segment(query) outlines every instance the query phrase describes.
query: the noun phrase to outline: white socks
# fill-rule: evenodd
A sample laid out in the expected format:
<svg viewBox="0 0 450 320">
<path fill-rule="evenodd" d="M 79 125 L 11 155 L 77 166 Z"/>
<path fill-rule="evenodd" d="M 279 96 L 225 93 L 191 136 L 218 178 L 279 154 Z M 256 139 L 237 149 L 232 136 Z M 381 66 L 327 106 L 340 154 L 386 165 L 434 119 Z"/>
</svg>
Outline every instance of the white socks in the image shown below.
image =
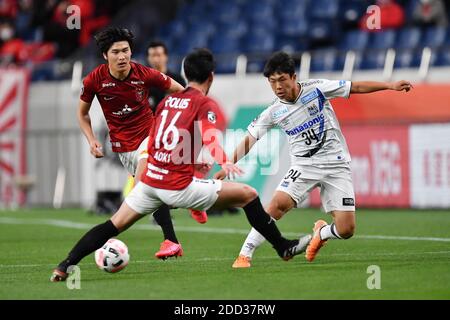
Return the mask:
<svg viewBox="0 0 450 320">
<path fill-rule="evenodd" d="M 266 240 L 256 229 L 252 228 L 245 241 L 241 249 L 240 254 L 251 258 L 258 247 Z M 336 227 L 334 223 L 330 224 L 332 225 L 327 225 L 321 228 L 320 232 L 320 236 L 322 240 L 333 239 L 343 239 L 338 233 Z"/>
<path fill-rule="evenodd" d="M 258 247 L 266 240 L 256 229 L 252 228 L 245 241 L 241 249 L 240 254 L 251 258 L 253 254 L 257 247 Z"/>
<path fill-rule="evenodd" d="M 330 224 L 332 225 L 327 225 L 321 228 L 320 231 L 320 236 L 322 240 L 333 239 L 342 239 L 342 238 L 338 233 L 336 227 L 334 223 Z"/>
</svg>

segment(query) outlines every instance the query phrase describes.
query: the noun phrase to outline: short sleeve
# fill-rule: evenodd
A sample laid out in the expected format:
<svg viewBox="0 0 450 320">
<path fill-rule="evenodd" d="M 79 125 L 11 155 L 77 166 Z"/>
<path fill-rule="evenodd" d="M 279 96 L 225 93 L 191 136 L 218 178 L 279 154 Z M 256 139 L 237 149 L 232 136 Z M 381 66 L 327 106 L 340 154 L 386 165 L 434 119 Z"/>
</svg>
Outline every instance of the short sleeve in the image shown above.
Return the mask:
<svg viewBox="0 0 450 320">
<path fill-rule="evenodd" d="M 171 84 L 171 78 L 168 76 L 154 69 L 147 67 L 145 67 L 146 83 L 147 83 L 149 87 L 154 87 L 159 89 L 163 91 L 167 91 L 170 88 Z"/>
<path fill-rule="evenodd" d="M 216 111 L 218 107 L 216 104 L 216 102 L 211 99 L 205 99 L 205 100 L 200 106 L 199 110 L 197 114 L 197 120 L 203 122 L 207 122 L 211 125 L 215 127 L 217 126 L 217 115 Z"/>
<path fill-rule="evenodd" d="M 275 126 L 275 124 L 272 120 L 271 113 L 270 115 L 269 107 L 268 109 L 264 110 L 258 117 L 253 120 L 247 128 L 247 129 L 252 136 L 258 140 L 267 133 L 267 131 Z"/>
<path fill-rule="evenodd" d="M 341 97 L 348 98 L 350 93 L 351 87 L 351 81 L 343 80 L 321 80 L 319 84 L 317 86 L 318 89 L 322 92 L 326 99 L 330 99 L 338 97 Z"/>
<path fill-rule="evenodd" d="M 96 92 L 95 88 L 94 83 L 90 75 L 89 75 L 84 78 L 81 89 L 80 95 L 80 99 L 85 102 L 90 104 L 93 100 Z"/>
</svg>

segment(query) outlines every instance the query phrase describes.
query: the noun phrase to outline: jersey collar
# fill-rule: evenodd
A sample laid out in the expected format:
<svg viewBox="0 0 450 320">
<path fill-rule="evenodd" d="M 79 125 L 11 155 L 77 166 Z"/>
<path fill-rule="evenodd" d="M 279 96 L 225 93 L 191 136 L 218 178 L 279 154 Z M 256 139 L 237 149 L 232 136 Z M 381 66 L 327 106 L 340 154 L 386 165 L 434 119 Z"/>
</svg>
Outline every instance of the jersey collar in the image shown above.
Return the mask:
<svg viewBox="0 0 450 320">
<path fill-rule="evenodd" d="M 112 79 L 116 80 L 117 81 L 123 82 L 129 79 L 131 75 L 133 72 L 133 65 L 130 61 L 130 70 L 127 76 L 122 80 L 121 80 L 117 78 L 112 75 L 109 69 L 109 66 L 108 69 L 108 73 Z"/>
</svg>

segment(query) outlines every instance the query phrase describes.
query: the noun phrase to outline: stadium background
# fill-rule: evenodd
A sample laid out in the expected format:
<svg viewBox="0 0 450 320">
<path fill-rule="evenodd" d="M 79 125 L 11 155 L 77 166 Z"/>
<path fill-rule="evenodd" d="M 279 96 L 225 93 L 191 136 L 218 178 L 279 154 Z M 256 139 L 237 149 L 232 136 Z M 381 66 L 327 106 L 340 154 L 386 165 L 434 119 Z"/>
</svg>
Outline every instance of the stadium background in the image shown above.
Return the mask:
<svg viewBox="0 0 450 320">
<path fill-rule="evenodd" d="M 450 3 L 446 1 L 431 1 L 445 5 L 430 23 L 420 22 L 420 12 L 430 12 L 430 6 L 417 11 L 420 0 L 395 1 L 401 9 L 378 0 L 381 9 L 381 30 L 361 30 L 360 21 L 373 1 L 353 0 L 166 0 L 162 1 L 88 0 L 0 0 L 0 252 L 0 299 L 392 299 L 449 299 L 450 158 L 450 30 L 448 26 Z M 410 93 L 387 91 L 332 101 L 350 148 L 358 208 L 356 234 L 350 241 L 330 241 L 312 264 L 299 256 L 288 263 L 281 262 L 267 243 L 258 249 L 250 270 L 234 270 L 231 266 L 250 227 L 242 214 L 211 217 L 206 225 L 198 225 L 185 210 L 173 211 L 175 227 L 185 253 L 182 259 L 162 261 L 153 258 L 162 236 L 159 228 L 144 218 L 120 237 L 130 248 L 131 262 L 125 271 L 113 275 L 98 271 L 91 256 L 78 264 L 82 270 L 81 290 L 69 290 L 64 283 L 56 284 L 48 282 L 51 270 L 83 232 L 104 221 L 106 217 L 86 214 L 86 209 L 92 209 L 100 192 L 121 192 L 127 178 L 125 171 L 112 157 L 93 159 L 78 126 L 76 115 L 81 79 L 102 60 L 91 38 L 94 33 L 106 25 L 126 26 L 137 35 L 133 58 L 145 64 L 146 45 L 155 38 L 165 41 L 169 48 L 171 70 L 180 71 L 182 57 L 193 47 L 208 46 L 216 55 L 219 69 L 210 93 L 221 105 L 228 119 L 229 128 L 242 129 L 275 98 L 261 72 L 265 60 L 275 50 L 286 50 L 294 55 L 300 79 L 319 78 L 383 81 L 405 79 L 413 82 L 414 88 Z M 287 145 L 281 132 L 273 131 L 249 157 L 259 161 L 259 167 L 243 164 L 246 174 L 242 179 L 258 189 L 266 203 L 289 164 L 286 160 Z M 332 219 L 318 210 L 319 200 L 316 192 L 303 204 L 314 208 L 294 210 L 277 223 L 285 236 L 293 237 L 310 232 L 316 219 Z M 64 11 L 71 3 L 81 7 L 81 29 L 69 30 L 65 24 L 70 15 Z M 99 138 L 104 137 L 105 123 L 97 101 L 90 110 L 94 128 Z M 376 265 L 382 272 L 381 290 L 370 290 L 368 283 L 368 266 Z M 159 302 L 151 311 L 165 308 Z M 229 152 L 234 145 L 231 140 L 226 143 Z M 263 170 L 273 175 L 260 175 Z"/>
<path fill-rule="evenodd" d="M 2 207 L 28 206 L 91 207 L 99 192 L 121 190 L 126 180 L 126 172 L 111 159 L 93 160 L 75 117 L 81 78 L 102 61 L 91 35 L 108 24 L 129 27 L 137 36 L 133 58 L 146 65 L 146 47 L 153 38 L 163 40 L 169 46 L 169 68 L 179 72 L 183 55 L 194 47 L 209 47 L 217 55 L 217 76 L 210 93 L 222 106 L 229 121 L 229 128 L 242 129 L 273 100 L 273 94 L 261 73 L 265 60 L 274 50 L 284 50 L 295 55 L 300 79 L 317 78 L 388 81 L 407 79 L 414 83 L 414 90 L 409 94 L 382 92 L 369 95 L 354 95 L 348 100 L 338 99 L 333 102 L 351 151 L 355 188 L 359 206 L 378 207 L 450 208 L 450 93 L 449 89 L 450 53 L 450 30 L 447 25 L 449 10 L 445 10 L 445 19 L 422 23 L 415 17 L 419 0 L 397 1 L 402 13 L 381 10 L 381 29 L 363 30 L 361 22 L 371 1 L 307 0 L 273 1 L 234 0 L 225 2 L 210 0 L 194 1 L 112 1 L 107 5 L 102 1 L 2 1 L 0 8 L 2 28 L 9 25 L 15 32 L 9 42 L 4 40 L 1 51 L 0 114 L 0 202 Z M 259 142 L 260 147 L 250 155 L 273 174 L 263 176 L 254 164 L 243 164 L 246 175 L 241 179 L 256 187 L 266 203 L 289 164 L 285 159 L 287 148 L 283 134 Z M 66 7 L 72 4 L 80 5 L 81 13 L 81 30 L 68 30 Z M 94 129 L 101 136 L 106 124 L 96 101 L 91 109 Z M 40 7 L 46 8 L 50 21 L 36 18 Z M 316 192 L 304 205 L 320 205 Z M 226 147 L 230 152 L 233 147 L 231 141 Z"/>
</svg>

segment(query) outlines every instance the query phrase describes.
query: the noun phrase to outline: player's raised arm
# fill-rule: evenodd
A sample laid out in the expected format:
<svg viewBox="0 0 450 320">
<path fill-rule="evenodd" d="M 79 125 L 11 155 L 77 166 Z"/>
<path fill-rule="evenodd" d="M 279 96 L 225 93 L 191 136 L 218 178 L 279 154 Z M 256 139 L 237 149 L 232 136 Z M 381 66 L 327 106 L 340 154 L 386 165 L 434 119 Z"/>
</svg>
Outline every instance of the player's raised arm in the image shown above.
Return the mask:
<svg viewBox="0 0 450 320">
<path fill-rule="evenodd" d="M 229 160 L 220 143 L 218 134 L 220 131 L 212 124 L 207 120 L 203 119 L 201 128 L 202 132 L 202 142 L 204 146 L 208 149 L 211 155 L 214 159 L 221 167 L 221 171 L 219 171 L 223 173 L 223 179 L 226 177 L 233 178 L 237 175 L 242 175 L 243 171 L 238 167 L 233 162 Z"/>
<path fill-rule="evenodd" d="M 79 102 L 79 106 L 77 114 L 79 125 L 81 130 L 85 136 L 89 144 L 91 153 L 94 157 L 99 158 L 103 157 L 104 155 L 102 151 L 102 147 L 100 143 L 95 137 L 93 131 L 89 114 L 90 106 L 91 108 L 91 103 L 88 103 L 80 99 Z"/>
<path fill-rule="evenodd" d="M 171 84 L 168 90 L 166 91 L 169 93 L 179 92 L 184 90 L 185 89 L 182 85 L 172 78 L 170 78 L 171 80 Z"/>
<path fill-rule="evenodd" d="M 233 154 L 232 158 L 230 162 L 234 164 L 236 163 L 248 153 L 256 142 L 257 142 L 257 139 L 252 136 L 251 134 L 247 133 L 247 134 L 242 140 L 236 148 L 233 153 Z M 218 179 L 222 180 L 227 176 L 225 171 L 223 169 L 214 174 L 214 179 Z"/>
<path fill-rule="evenodd" d="M 246 135 L 239 144 L 234 151 L 232 159 L 233 163 L 237 163 L 240 159 L 247 155 L 253 146 L 257 141 L 258 140 L 251 135 L 251 134 L 247 133 Z"/>
<path fill-rule="evenodd" d="M 352 82 L 351 89 L 350 93 L 369 93 L 378 91 L 383 90 L 390 90 L 401 91 L 405 90 L 407 92 L 413 88 L 412 84 L 408 81 L 404 80 L 402 80 L 395 82 L 387 82 L 365 81 L 358 81 Z"/>
</svg>

